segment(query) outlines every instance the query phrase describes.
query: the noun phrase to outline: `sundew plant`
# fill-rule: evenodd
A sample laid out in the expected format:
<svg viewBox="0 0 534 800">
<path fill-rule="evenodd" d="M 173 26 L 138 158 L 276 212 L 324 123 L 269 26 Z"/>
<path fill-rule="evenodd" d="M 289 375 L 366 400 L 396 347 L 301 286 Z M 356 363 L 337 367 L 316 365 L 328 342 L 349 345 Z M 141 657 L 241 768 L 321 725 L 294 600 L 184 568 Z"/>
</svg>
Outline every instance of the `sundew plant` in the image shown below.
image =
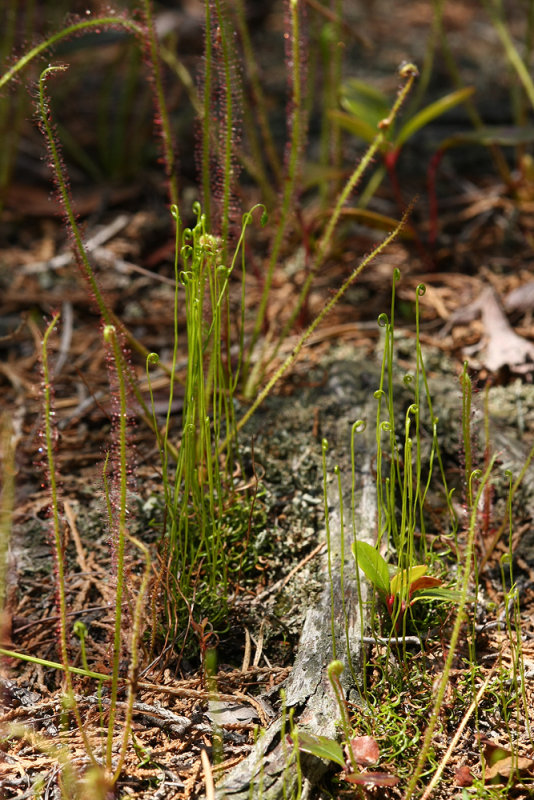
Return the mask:
<svg viewBox="0 0 534 800">
<path fill-rule="evenodd" d="M 512 501 L 526 469 L 524 464 L 518 476 L 499 475 L 498 454 L 491 451 L 488 416 L 479 416 L 485 432 L 485 452 L 479 456 L 476 437 L 481 434 L 473 418 L 473 385 L 466 363 L 458 379 L 458 437 L 466 457 L 462 479 L 453 491 L 448 480 L 449 465 L 442 451 L 442 431 L 425 366 L 420 338 L 420 299 L 426 291 L 423 283 L 417 287 L 415 299 L 416 336 L 413 355 L 414 370 L 403 374 L 396 360 L 395 291 L 401 272 L 394 270 L 391 314 L 380 316 L 383 353 L 379 385 L 376 391 L 375 452 L 377 511 L 377 538 L 373 545 L 363 538 L 362 523 L 354 499 L 361 475 L 356 468 L 354 440 L 372 423 L 372 418 L 357 420 L 351 428 L 351 490 L 352 550 L 360 608 L 360 629 L 345 617 L 345 642 L 336 645 L 333 586 L 340 578 L 329 573 L 332 589 L 332 657 L 327 673 L 339 708 L 339 739 L 309 732 L 305 723 L 290 730 L 298 773 L 302 753 L 329 760 L 337 769 L 337 790 L 350 785 L 384 791 L 395 786 L 403 798 L 430 798 L 434 793 L 455 791 L 457 784 L 451 777 L 451 764 L 464 736 L 481 742 L 479 761 L 483 777 L 476 780 L 477 764 L 464 769 L 462 781 L 481 797 L 505 797 L 511 788 L 531 781 L 532 758 L 520 756 L 521 744 L 532 747 L 531 706 L 524 690 L 525 648 L 519 595 L 514 574 L 512 538 L 504 533 L 513 529 Z M 502 629 L 489 667 L 484 667 L 484 649 L 478 630 L 500 625 L 491 618 L 495 608 L 483 597 L 484 563 L 480 556 L 486 521 L 481 513 L 484 498 L 504 476 L 505 514 L 497 529 L 504 545 L 499 564 L 502 586 Z M 359 698 L 348 703 L 340 681 L 341 673 L 350 669 Z M 495 745 L 494 719 L 505 720 L 507 746 Z M 428 525 L 433 505 L 441 507 L 439 532 Z M 326 466 L 324 462 L 327 540 L 330 544 Z M 373 592 L 364 602 L 361 582 L 366 577 Z M 355 671 L 352 653 L 358 651 L 361 646 L 362 668 Z M 342 520 L 344 499 L 336 466 Z M 512 672 L 502 669 L 505 651 Z M 456 495 L 463 497 L 462 512 L 454 502 Z M 505 671 L 508 677 L 506 689 L 501 680 Z"/>
<path fill-rule="evenodd" d="M 306 4 L 293 0 L 284 4 L 283 42 L 287 79 L 285 142 L 277 142 L 243 1 L 203 3 L 203 65 L 195 76 L 175 41 L 161 39 L 149 0 L 131 10 L 69 20 L 61 29 L 12 60 L 0 78 L 0 90 L 39 78 L 36 111 L 78 276 L 91 301 L 109 374 L 107 404 L 112 425 L 102 472 L 102 528 L 111 542 L 106 659 L 97 667 L 89 657 L 83 624 L 71 629 L 67 583 L 68 560 L 62 521 L 61 442 L 54 404 L 49 348 L 62 319 L 56 312 L 42 324 L 42 437 L 58 625 L 57 660 L 35 658 L 3 648 L 0 653 L 31 661 L 62 676 L 65 716 L 78 728 L 92 776 L 95 800 L 116 791 L 132 740 L 135 697 L 149 665 L 172 666 L 176 674 L 200 663 L 200 698 L 214 700 L 217 691 L 208 666 L 220 637 L 231 623 L 232 602 L 254 577 L 254 534 L 267 522 L 257 475 L 242 463 L 240 447 L 243 428 L 294 363 L 320 324 L 361 274 L 406 226 L 411 209 L 402 209 L 401 221 L 381 217 L 389 232 L 350 268 L 311 319 L 307 303 L 313 283 L 331 257 L 341 219 L 375 160 L 381 156 L 395 184 L 400 147 L 421 127 L 472 96 L 471 88 L 461 88 L 402 123 L 399 119 L 419 74 L 415 64 L 406 61 L 399 69 L 397 95 L 381 99 L 365 127 L 365 148 L 356 164 L 342 170 L 342 127 L 356 132 L 362 125 L 339 115 L 342 26 L 340 3 L 324 17 L 325 8 L 316 9 L 321 48 L 310 46 Z M 339 704 L 343 743 L 348 747 L 358 726 L 381 741 L 389 763 L 395 762 L 408 799 L 420 790 L 420 776 L 445 769 L 446 753 L 437 765 L 435 738 L 455 661 L 465 639 L 470 702 L 464 718 L 476 716 L 482 697 L 476 678 L 476 620 L 480 591 L 476 557 L 480 508 L 493 480 L 496 454 L 477 462 L 471 419 L 471 386 L 467 368 L 462 377 L 463 518 L 456 513 L 439 444 L 439 410 L 434 407 L 422 355 L 419 302 L 426 288 L 418 286 L 415 301 L 415 369 L 399 391 L 395 363 L 395 291 L 400 275 L 394 271 L 391 311 L 379 319 L 384 348 L 373 423 L 376 434 L 376 545 L 359 542 L 355 527 L 351 564 L 374 588 L 361 641 L 369 647 L 359 685 L 361 707 L 349 709 L 341 693 L 337 658 L 327 673 Z M 172 330 L 166 351 L 150 352 L 115 312 L 103 286 L 105 275 L 95 268 L 72 197 L 66 158 L 93 175 L 123 176 L 157 147 L 164 172 L 167 210 L 174 248 Z M 99 42 L 110 32 L 128 44 L 123 94 L 115 116 L 106 113 L 112 106 L 113 84 L 102 93 L 96 152 L 87 152 L 62 126 L 53 98 L 69 75 L 67 44 L 80 45 L 89 33 Z M 160 540 L 149 545 L 132 532 L 135 515 L 136 457 L 132 443 L 135 420 L 154 444 Z M 168 103 L 175 81 L 188 95 L 196 129 L 196 182 L 191 193 L 181 184 L 174 118 Z M 528 713 L 518 605 L 509 552 L 501 564 L 508 594 L 505 626 L 514 645 L 513 710 L 501 703 L 509 721 Z M 273 287 L 296 238 L 304 252 L 304 268 L 278 320 L 270 311 Z M 152 102 L 156 142 L 130 136 L 128 157 L 119 156 L 135 111 L 139 85 L 149 86 L 143 97 Z M 358 786 L 357 762 L 338 746 L 301 736 L 302 751 L 331 759 Z M 421 689 L 407 743 L 399 733 L 402 714 L 394 713 L 391 686 L 401 696 L 403 681 Z M 15 458 L 6 444 L 0 553 L 5 555 L 14 490 L 9 465 Z M 94 688 L 100 724 L 96 745 L 85 729 L 80 703 L 87 684 Z M 429 529 L 427 509 L 436 483 L 441 486 L 445 520 L 438 540 Z M 309 165 L 308 124 L 315 100 L 320 112 L 319 164 Z M 303 212 L 303 197 L 313 189 L 312 174 L 319 175 L 318 209 L 310 224 Z M 432 673 L 425 647 L 441 635 L 445 640 L 439 674 Z M 364 195 L 366 205 L 383 176 L 379 169 Z M 510 528 L 512 500 L 522 475 L 511 481 L 508 502 Z M 260 232 L 264 258 L 254 258 L 253 247 Z M 368 101 L 352 96 L 353 118 Z M 163 381 L 166 393 L 164 414 L 157 392 Z M 393 786 L 389 776 L 374 779 L 374 786 Z M 318 90 L 307 74 L 325 74 Z M 5 185 L 9 169 L 0 163 L 0 184 Z M 298 730 L 290 752 L 298 759 Z M 508 58 L 515 65 L 514 49 L 507 45 Z M 526 89 L 531 84 L 518 68 Z M 499 698 L 506 688 L 500 676 Z"/>
<path fill-rule="evenodd" d="M 112 382 L 112 396 L 127 390 L 129 410 L 136 404 L 141 421 L 154 432 L 161 460 L 164 527 L 159 585 L 164 587 L 165 633 L 181 652 L 186 638 L 207 623 L 215 629 L 226 624 L 228 601 L 236 576 L 253 564 L 250 541 L 259 507 L 233 477 L 238 458 L 237 433 L 295 361 L 309 337 L 366 266 L 397 235 L 402 222 L 360 262 L 300 337 L 299 342 L 266 382 L 265 370 L 294 324 L 315 276 L 327 257 L 341 213 L 392 125 L 418 75 L 414 64 L 402 65 L 400 89 L 386 119 L 381 120 L 374 140 L 331 202 L 329 219 L 318 237 L 305 281 L 282 330 L 274 340 L 264 324 L 273 272 L 279 262 L 290 225 L 295 225 L 306 129 L 303 34 L 304 19 L 301 4 L 292 0 L 287 4 L 286 41 L 290 108 L 286 157 L 277 156 L 270 131 L 263 90 L 256 76 L 250 80 L 260 129 L 252 127 L 238 62 L 234 28 L 239 30 L 245 71 L 258 76 L 242 4 L 231 10 L 220 2 L 205 4 L 204 37 L 205 58 L 198 93 L 185 69 L 158 40 L 150 2 L 144 2 L 136 15 L 112 13 L 72 21 L 14 61 L 0 79 L 0 88 L 9 86 L 67 41 L 112 30 L 137 42 L 146 62 L 175 232 L 175 300 L 172 357 L 169 363 L 144 348 L 111 309 L 90 259 L 73 201 L 52 97 L 56 83 L 70 71 L 65 63 L 49 65 L 39 80 L 38 122 L 48 149 L 50 166 L 78 268 L 105 331 L 114 331 L 114 361 L 119 380 Z M 173 133 L 164 90 L 162 57 L 190 92 L 201 130 L 199 194 L 203 200 L 192 207 L 196 221 L 191 227 L 183 224 Z M 236 217 L 237 179 L 240 169 L 247 169 L 274 206 L 270 211 L 271 247 L 257 313 L 251 327 L 246 301 L 247 290 L 246 231 L 253 221 L 267 222 L 264 204 Z M 168 375 L 168 409 L 163 426 L 158 422 L 152 390 L 153 376 Z M 177 362 L 187 358 L 181 426 L 177 430 L 171 412 L 178 379 Z M 240 133 L 240 119 L 250 120 L 245 134 L 262 142 L 257 148 L 270 162 L 249 158 Z M 142 356 L 150 393 L 148 403 L 140 390 L 136 362 Z M 236 396 L 241 392 L 254 398 L 246 412 L 236 417 Z M 230 294 L 237 287 L 240 309 L 236 317 L 231 312 Z M 118 565 L 121 570 L 124 541 L 119 551 Z M 117 473 L 128 468 L 124 456 Z M 151 648 L 158 625 L 152 624 Z M 126 503 L 123 485 L 121 504 Z"/>
</svg>

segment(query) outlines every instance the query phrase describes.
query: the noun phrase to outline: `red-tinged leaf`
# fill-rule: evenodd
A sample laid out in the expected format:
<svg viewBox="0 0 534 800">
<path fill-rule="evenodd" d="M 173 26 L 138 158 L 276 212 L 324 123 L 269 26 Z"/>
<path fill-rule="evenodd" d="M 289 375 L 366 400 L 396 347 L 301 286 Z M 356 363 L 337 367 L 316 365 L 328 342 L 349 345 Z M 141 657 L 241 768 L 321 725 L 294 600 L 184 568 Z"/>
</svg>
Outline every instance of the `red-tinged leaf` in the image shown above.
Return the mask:
<svg viewBox="0 0 534 800">
<path fill-rule="evenodd" d="M 397 785 L 399 779 L 395 776 L 390 775 L 386 773 L 376 772 L 368 772 L 364 773 L 343 775 L 343 780 L 350 783 L 358 785 L 389 786 L 393 786 Z"/>
<path fill-rule="evenodd" d="M 464 765 L 456 769 L 454 781 L 456 786 L 460 787 L 464 787 L 471 786 L 474 779 L 468 766 Z"/>
<path fill-rule="evenodd" d="M 416 581 L 424 577 L 427 569 L 426 565 L 417 565 L 400 571 L 396 573 L 390 582 L 389 591 L 391 595 L 403 594 L 403 596 L 407 596 L 409 588 Z"/>
<path fill-rule="evenodd" d="M 423 576 L 415 580 L 411 583 L 409 587 L 409 592 L 411 596 L 415 592 L 425 589 L 438 587 L 442 585 L 442 581 L 440 579 L 427 575 L 423 575 Z"/>
<path fill-rule="evenodd" d="M 354 760 L 360 767 L 365 767 L 374 764 L 379 760 L 380 754 L 378 745 L 372 736 L 359 736 L 350 740 L 350 745 Z M 346 746 L 347 757 L 349 760 L 348 749 Z"/>
</svg>

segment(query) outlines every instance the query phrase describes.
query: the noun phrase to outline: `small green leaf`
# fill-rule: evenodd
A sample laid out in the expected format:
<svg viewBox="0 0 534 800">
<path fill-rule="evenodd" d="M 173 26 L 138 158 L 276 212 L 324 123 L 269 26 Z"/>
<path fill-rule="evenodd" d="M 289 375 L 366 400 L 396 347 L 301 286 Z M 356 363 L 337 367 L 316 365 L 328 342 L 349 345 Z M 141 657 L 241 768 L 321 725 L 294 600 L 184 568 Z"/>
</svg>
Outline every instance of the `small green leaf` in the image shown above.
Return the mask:
<svg viewBox="0 0 534 800">
<path fill-rule="evenodd" d="M 522 144 L 532 143 L 534 140 L 534 127 L 520 126 L 485 126 L 478 129 L 455 134 L 445 139 L 440 145 L 439 149 L 444 150 L 454 147 L 461 146 L 468 144 L 484 146 L 498 145 L 503 146 L 515 147 Z"/>
<path fill-rule="evenodd" d="M 388 116 L 390 112 L 390 104 L 386 95 L 378 89 L 357 79 L 350 79 L 343 86 L 341 92 L 341 105 L 351 115 L 365 122 L 376 131 L 377 126 L 380 120 Z"/>
<path fill-rule="evenodd" d="M 389 232 L 399 224 L 398 220 L 392 217 L 384 215 L 378 212 L 363 208 L 348 207 L 341 210 L 341 218 L 346 219 L 354 219 L 369 227 Z M 404 227 L 399 234 L 399 238 L 409 239 L 413 239 L 414 235 L 413 231 Z"/>
<path fill-rule="evenodd" d="M 363 139 L 366 143 L 370 143 L 374 140 L 378 133 L 378 128 L 373 126 L 366 121 L 350 114 L 335 110 L 328 113 L 330 119 L 336 122 L 343 128 L 359 138 Z"/>
<path fill-rule="evenodd" d="M 390 582 L 387 562 L 381 556 L 377 549 L 366 542 L 358 541 L 352 545 L 354 556 L 358 565 L 373 585 L 384 597 L 388 594 Z"/>
<path fill-rule="evenodd" d="M 421 110 L 405 123 L 395 140 L 395 145 L 398 147 L 402 146 L 405 142 L 419 130 L 430 122 L 439 117 L 457 105 L 468 99 L 475 91 L 473 87 L 467 87 L 451 93 L 430 104 Z"/>
<path fill-rule="evenodd" d="M 297 739 L 299 750 L 309 753 L 321 759 L 327 759 L 336 763 L 342 767 L 346 766 L 342 749 L 338 742 L 328 737 L 315 735 L 302 731 L 298 731 Z"/>
<path fill-rule="evenodd" d="M 417 565 L 401 571 L 397 572 L 390 582 L 389 593 L 394 596 L 402 592 L 406 595 L 408 595 L 412 584 L 423 577 L 427 569 L 426 565 Z"/>
</svg>

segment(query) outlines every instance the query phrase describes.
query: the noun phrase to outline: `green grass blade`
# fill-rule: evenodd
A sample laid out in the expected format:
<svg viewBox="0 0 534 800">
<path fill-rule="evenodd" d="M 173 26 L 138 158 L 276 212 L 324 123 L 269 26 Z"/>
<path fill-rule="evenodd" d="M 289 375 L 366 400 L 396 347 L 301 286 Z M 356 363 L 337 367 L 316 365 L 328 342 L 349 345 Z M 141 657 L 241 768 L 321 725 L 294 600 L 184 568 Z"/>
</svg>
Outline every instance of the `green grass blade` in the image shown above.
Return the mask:
<svg viewBox="0 0 534 800">
<path fill-rule="evenodd" d="M 398 149 L 412 136 L 419 130 L 451 109 L 469 99 L 475 91 L 473 87 L 466 87 L 449 94 L 430 104 L 409 119 L 401 129 L 395 141 L 395 145 Z"/>
</svg>

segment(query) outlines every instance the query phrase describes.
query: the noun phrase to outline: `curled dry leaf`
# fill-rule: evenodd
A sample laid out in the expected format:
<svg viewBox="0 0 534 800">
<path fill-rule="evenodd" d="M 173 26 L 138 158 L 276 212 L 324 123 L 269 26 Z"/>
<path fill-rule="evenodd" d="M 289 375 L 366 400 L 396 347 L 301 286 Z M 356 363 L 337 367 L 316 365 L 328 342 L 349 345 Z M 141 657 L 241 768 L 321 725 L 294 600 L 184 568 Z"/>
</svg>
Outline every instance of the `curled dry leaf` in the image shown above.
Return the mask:
<svg viewBox="0 0 534 800">
<path fill-rule="evenodd" d="M 507 367 L 513 372 L 527 372 L 534 369 L 534 344 L 519 336 L 512 329 L 501 307 L 495 292 L 491 287 L 486 287 L 479 298 L 482 308 L 482 319 L 487 339 L 485 351 L 482 359 L 485 367 L 490 371 L 497 372 L 503 367 Z"/>
<path fill-rule="evenodd" d="M 534 344 L 516 334 L 510 325 L 496 293 L 492 286 L 486 286 L 476 300 L 453 314 L 442 332 L 447 333 L 456 324 L 464 323 L 480 316 L 484 327 L 485 341 L 475 348 L 479 352 L 480 365 L 492 372 L 498 372 L 505 367 L 514 373 L 525 373 L 534 371 Z M 474 348 L 469 348 L 467 355 L 476 352 Z"/>
<path fill-rule="evenodd" d="M 534 281 L 530 281 L 511 291 L 504 299 L 504 307 L 508 313 L 525 313 L 534 310 Z"/>
</svg>

